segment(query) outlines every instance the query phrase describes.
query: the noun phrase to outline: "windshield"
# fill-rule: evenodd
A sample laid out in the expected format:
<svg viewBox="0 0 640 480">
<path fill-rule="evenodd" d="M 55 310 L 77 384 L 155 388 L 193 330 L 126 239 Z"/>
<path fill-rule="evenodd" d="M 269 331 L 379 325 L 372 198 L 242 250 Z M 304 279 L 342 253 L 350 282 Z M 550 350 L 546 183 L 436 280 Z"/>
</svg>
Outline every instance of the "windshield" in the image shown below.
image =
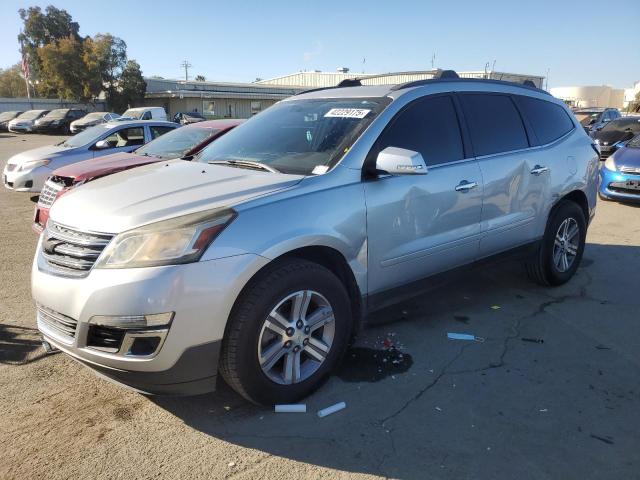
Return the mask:
<svg viewBox="0 0 640 480">
<path fill-rule="evenodd" d="M 171 131 L 159 137 L 137 150 L 135 154 L 154 156 L 163 159 L 172 159 L 181 157 L 194 147 L 212 135 L 216 134 L 221 130 L 209 128 L 195 128 L 183 127 Z"/>
<path fill-rule="evenodd" d="M 199 156 L 198 161 L 203 162 L 228 161 L 245 161 L 262 163 L 283 173 L 308 175 L 312 173 L 316 167 L 323 166 L 330 167 L 340 160 L 363 131 L 391 100 L 387 98 L 359 99 L 336 98 L 338 99 L 322 99 L 285 101 L 271 107 L 205 148 Z"/>
<path fill-rule="evenodd" d="M 134 119 L 140 119 L 142 116 L 145 110 L 129 109 L 123 113 L 121 117 L 126 117 Z"/>
<path fill-rule="evenodd" d="M 51 119 L 60 119 L 64 118 L 69 110 L 67 109 L 56 109 L 51 111 L 46 115 L 42 118 Z"/>
<path fill-rule="evenodd" d="M 594 122 L 602 112 L 579 112 L 574 114 L 582 126 L 587 126 Z"/>
<path fill-rule="evenodd" d="M 4 121 L 12 119 L 15 117 L 17 112 L 15 111 L 7 111 L 9 112 L 4 112 L 0 113 L 0 121 Z"/>
<path fill-rule="evenodd" d="M 104 117 L 105 113 L 103 112 L 94 112 L 88 114 L 81 118 L 83 119 L 81 120 L 92 121 L 100 120 Z"/>
<path fill-rule="evenodd" d="M 78 147 L 86 145 L 94 142 L 98 140 L 103 134 L 107 133 L 110 127 L 107 128 L 103 125 L 98 125 L 89 128 L 76 135 L 69 138 L 60 144 L 60 145 L 71 148 L 72 147 Z"/>
<path fill-rule="evenodd" d="M 40 116 L 43 111 L 44 110 L 32 110 L 24 113 L 18 117 L 18 119 L 23 120 L 32 120 Z"/>
<path fill-rule="evenodd" d="M 604 126 L 601 130 L 601 132 L 622 132 L 629 131 L 635 133 L 640 133 L 640 117 L 634 117 L 632 118 L 624 118 L 611 121 Z"/>
</svg>

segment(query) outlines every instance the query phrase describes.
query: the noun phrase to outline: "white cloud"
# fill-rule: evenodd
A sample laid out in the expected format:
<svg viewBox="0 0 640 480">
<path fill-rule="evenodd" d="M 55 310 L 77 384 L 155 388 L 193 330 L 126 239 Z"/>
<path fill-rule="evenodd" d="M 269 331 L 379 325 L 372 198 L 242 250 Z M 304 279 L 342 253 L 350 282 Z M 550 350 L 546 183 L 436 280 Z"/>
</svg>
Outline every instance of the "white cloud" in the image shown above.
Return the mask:
<svg viewBox="0 0 640 480">
<path fill-rule="evenodd" d="M 323 52 L 324 48 L 322 42 L 318 41 L 316 41 L 313 45 L 312 49 L 303 53 L 303 59 L 305 63 L 312 61 L 315 57 L 320 56 Z"/>
</svg>

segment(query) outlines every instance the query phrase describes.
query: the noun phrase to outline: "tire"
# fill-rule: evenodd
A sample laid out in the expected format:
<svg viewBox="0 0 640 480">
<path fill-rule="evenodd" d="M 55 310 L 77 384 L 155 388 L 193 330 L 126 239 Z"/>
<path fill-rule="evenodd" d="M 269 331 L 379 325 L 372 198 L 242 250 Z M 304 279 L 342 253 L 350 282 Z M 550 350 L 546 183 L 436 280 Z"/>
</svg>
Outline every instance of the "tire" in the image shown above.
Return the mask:
<svg viewBox="0 0 640 480">
<path fill-rule="evenodd" d="M 574 202 L 566 200 L 556 206 L 552 211 L 547 223 L 544 236 L 536 252 L 526 263 L 527 272 L 530 278 L 537 283 L 544 286 L 556 286 L 564 284 L 571 279 L 579 267 L 584 250 L 587 226 L 582 209 Z M 568 227 L 567 235 L 571 233 L 574 227 L 579 228 L 572 240 L 561 242 L 562 233 L 559 229 L 565 225 Z M 562 262 L 562 248 L 567 252 L 566 256 L 568 265 Z M 558 235 L 558 244 L 556 244 L 556 235 Z M 560 247 L 560 255 L 553 256 L 558 253 Z"/>
<path fill-rule="evenodd" d="M 342 283 L 332 272 L 320 265 L 302 259 L 291 259 L 278 263 L 261 274 L 248 285 L 239 297 L 231 313 L 223 341 L 219 369 L 226 382 L 241 395 L 253 403 L 267 405 L 296 402 L 318 388 L 326 379 L 346 351 L 352 328 L 352 314 L 348 294 Z M 302 324 L 303 318 L 296 324 L 293 302 L 310 297 L 304 321 L 324 318 L 313 326 Z M 266 319 L 275 312 L 281 314 L 280 322 L 269 322 L 281 331 L 278 335 L 266 325 Z M 272 347 L 278 353 L 285 352 L 270 370 L 268 359 L 277 357 L 269 355 Z M 314 357 L 321 355 L 314 345 L 319 345 L 323 348 L 330 346 L 322 362 Z M 296 370 L 286 368 L 295 363 L 296 348 L 299 361 L 299 377 L 294 381 Z M 283 323 L 289 327 L 285 330 L 280 327 Z M 333 317 L 327 312 L 330 307 Z M 311 328 L 318 329 L 306 333 Z"/>
</svg>

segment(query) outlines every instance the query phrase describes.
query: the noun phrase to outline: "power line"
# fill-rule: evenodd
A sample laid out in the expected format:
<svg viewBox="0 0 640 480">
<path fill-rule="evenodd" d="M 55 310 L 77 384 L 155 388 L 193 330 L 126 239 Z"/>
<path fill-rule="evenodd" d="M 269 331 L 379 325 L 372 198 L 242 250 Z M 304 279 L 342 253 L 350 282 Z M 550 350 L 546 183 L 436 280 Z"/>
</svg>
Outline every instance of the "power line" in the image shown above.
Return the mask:
<svg viewBox="0 0 640 480">
<path fill-rule="evenodd" d="M 184 60 L 181 64 L 181 65 L 185 70 L 185 82 L 188 82 L 188 69 L 193 66 L 187 61 L 189 60 Z"/>
</svg>

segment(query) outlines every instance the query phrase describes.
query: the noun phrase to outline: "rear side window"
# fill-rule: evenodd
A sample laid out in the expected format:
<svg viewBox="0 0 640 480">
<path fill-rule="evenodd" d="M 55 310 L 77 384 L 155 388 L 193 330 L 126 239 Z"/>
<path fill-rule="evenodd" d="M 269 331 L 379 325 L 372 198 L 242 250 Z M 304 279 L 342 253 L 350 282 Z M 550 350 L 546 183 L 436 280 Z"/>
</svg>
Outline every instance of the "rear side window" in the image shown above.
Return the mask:
<svg viewBox="0 0 640 480">
<path fill-rule="evenodd" d="M 150 127 L 151 137 L 153 139 L 155 139 L 164 134 L 172 130 L 173 130 L 173 128 L 160 126 L 152 126 Z"/>
<path fill-rule="evenodd" d="M 529 97 L 521 96 L 517 96 L 516 100 L 521 110 L 530 123 L 538 140 L 538 144 L 542 145 L 550 143 L 565 135 L 575 127 L 566 111 L 560 106 L 550 102 Z"/>
<path fill-rule="evenodd" d="M 387 147 L 398 147 L 421 153 L 425 162 L 428 166 L 440 164 L 463 159 L 464 155 L 462 142 L 457 115 L 451 98 L 446 96 L 430 97 L 415 101 L 397 115 L 390 125 L 381 135 L 378 141 L 377 150 L 380 151 Z"/>
<path fill-rule="evenodd" d="M 460 95 L 469 128 L 474 151 L 477 156 L 488 155 L 528 148 L 528 140 L 521 117 L 510 97 L 505 95 L 471 94 Z"/>
</svg>

